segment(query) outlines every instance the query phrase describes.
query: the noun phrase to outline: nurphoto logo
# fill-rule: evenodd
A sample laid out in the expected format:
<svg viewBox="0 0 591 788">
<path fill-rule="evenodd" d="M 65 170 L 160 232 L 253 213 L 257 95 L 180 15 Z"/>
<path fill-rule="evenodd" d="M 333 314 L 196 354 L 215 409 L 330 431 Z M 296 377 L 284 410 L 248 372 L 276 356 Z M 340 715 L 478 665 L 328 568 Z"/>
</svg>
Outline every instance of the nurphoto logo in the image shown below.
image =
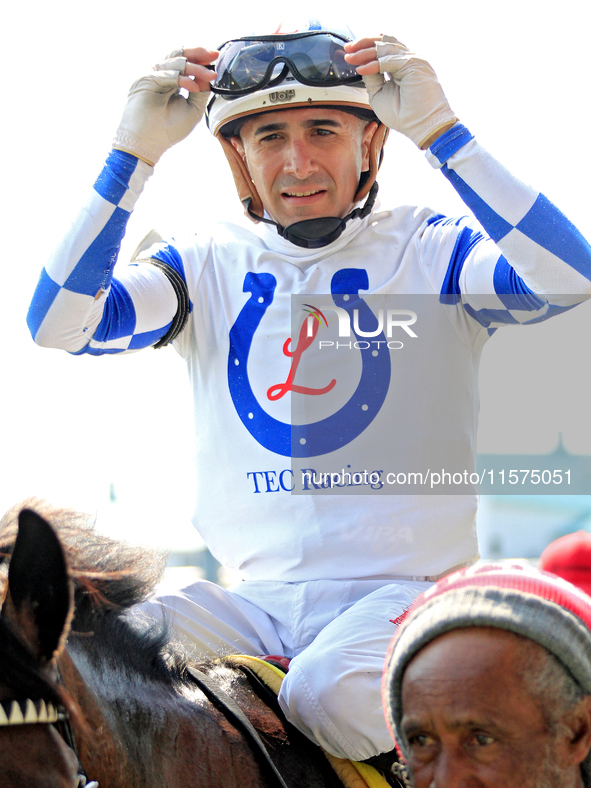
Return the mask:
<svg viewBox="0 0 591 788">
<path fill-rule="evenodd" d="M 410 310 L 391 309 L 385 310 L 379 309 L 377 315 L 377 327 L 371 331 L 363 331 L 359 325 L 359 309 L 355 308 L 353 312 L 353 330 L 356 335 L 363 337 L 376 337 L 384 332 L 384 312 L 386 312 L 386 335 L 388 339 L 392 338 L 394 328 L 399 327 L 412 338 L 417 338 L 417 334 L 409 327 L 417 321 L 417 314 Z M 351 334 L 351 322 L 349 313 L 346 309 L 332 305 L 318 308 L 304 303 L 305 311 L 310 313 L 307 319 L 307 336 L 313 336 L 315 319 L 322 325 L 322 321 L 328 328 L 328 322 L 322 310 L 329 310 L 337 313 L 339 337 L 349 338 Z"/>
<path fill-rule="evenodd" d="M 304 311 L 309 314 L 305 320 L 306 328 L 306 336 L 311 342 L 316 336 L 320 327 L 328 327 L 328 319 L 322 310 L 336 313 L 338 320 L 338 338 L 350 338 L 352 329 L 357 340 L 354 344 L 348 343 L 341 343 L 328 340 L 319 340 L 319 349 L 334 347 L 342 347 L 360 349 L 369 349 L 371 343 L 366 340 L 376 337 L 388 337 L 388 349 L 402 349 L 404 343 L 399 340 L 392 340 L 394 329 L 400 329 L 412 338 L 417 338 L 417 334 L 409 327 L 417 322 L 417 313 L 411 310 L 393 309 L 378 309 L 377 314 L 377 326 L 371 330 L 363 330 L 360 326 L 359 309 L 353 308 L 352 315 L 344 308 L 332 305 L 319 308 L 309 304 L 303 304 Z M 373 342 L 378 345 L 385 343 L 385 339 Z"/>
</svg>

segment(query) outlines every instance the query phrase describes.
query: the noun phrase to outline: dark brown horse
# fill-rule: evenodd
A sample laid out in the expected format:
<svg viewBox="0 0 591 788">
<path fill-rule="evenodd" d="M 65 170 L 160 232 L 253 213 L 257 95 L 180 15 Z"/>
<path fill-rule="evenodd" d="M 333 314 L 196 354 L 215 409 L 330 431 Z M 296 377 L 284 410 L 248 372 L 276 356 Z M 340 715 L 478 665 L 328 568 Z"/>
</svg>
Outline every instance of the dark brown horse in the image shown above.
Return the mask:
<svg viewBox="0 0 591 788">
<path fill-rule="evenodd" d="M 15 508 L 0 523 L 0 567 L 5 594 L 0 621 L 0 778 L 2 788 L 74 788 L 97 781 L 101 788 L 276 788 L 280 783 L 241 724 L 224 706 L 228 695 L 258 734 L 287 787 L 334 788 L 341 785 L 322 754 L 267 706 L 240 669 L 216 660 L 198 667 L 222 691 L 221 701 L 196 683 L 194 668 L 160 623 L 139 623 L 127 615 L 129 608 L 147 596 L 163 573 L 162 557 L 98 535 L 79 512 L 52 509 L 48 504 L 30 500 L 25 509 Z"/>
</svg>

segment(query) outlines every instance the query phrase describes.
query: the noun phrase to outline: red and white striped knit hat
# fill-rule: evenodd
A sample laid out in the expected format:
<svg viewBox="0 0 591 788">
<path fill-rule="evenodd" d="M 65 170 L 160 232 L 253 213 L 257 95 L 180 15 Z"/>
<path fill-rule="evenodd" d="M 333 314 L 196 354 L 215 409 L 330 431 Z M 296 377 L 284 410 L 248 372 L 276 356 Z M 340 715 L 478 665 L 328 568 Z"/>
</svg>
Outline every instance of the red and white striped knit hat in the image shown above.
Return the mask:
<svg viewBox="0 0 591 788">
<path fill-rule="evenodd" d="M 411 659 L 432 640 L 452 630 L 470 627 L 494 627 L 512 632 L 532 640 L 545 648 L 563 664 L 586 693 L 591 694 L 591 598 L 564 579 L 527 567 L 504 564 L 487 564 L 460 570 L 445 577 L 417 598 L 405 616 L 390 645 L 383 680 L 383 699 L 387 722 L 394 739 L 402 747 L 400 724 L 402 716 L 401 693 L 403 675 Z M 591 786 L 591 752 L 582 766 L 586 786 Z"/>
</svg>

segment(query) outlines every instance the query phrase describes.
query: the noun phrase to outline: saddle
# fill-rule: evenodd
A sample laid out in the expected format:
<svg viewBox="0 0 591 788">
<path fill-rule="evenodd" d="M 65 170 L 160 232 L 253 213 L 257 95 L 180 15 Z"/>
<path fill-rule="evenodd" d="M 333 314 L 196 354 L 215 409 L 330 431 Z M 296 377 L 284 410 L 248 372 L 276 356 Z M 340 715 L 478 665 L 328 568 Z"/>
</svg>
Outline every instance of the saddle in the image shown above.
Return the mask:
<svg viewBox="0 0 591 788">
<path fill-rule="evenodd" d="M 397 768 L 391 769 L 392 763 L 395 759 L 393 753 L 371 759 L 376 765 L 366 762 L 358 762 L 339 758 L 323 750 L 324 754 L 344 788 L 405 788 L 408 784 L 405 771 L 401 764 L 394 764 Z M 268 656 L 259 658 L 245 655 L 233 655 L 224 658 L 224 662 L 237 666 L 249 676 L 254 690 L 280 717 L 284 716 L 276 699 L 289 666 L 289 659 L 284 657 Z"/>
</svg>

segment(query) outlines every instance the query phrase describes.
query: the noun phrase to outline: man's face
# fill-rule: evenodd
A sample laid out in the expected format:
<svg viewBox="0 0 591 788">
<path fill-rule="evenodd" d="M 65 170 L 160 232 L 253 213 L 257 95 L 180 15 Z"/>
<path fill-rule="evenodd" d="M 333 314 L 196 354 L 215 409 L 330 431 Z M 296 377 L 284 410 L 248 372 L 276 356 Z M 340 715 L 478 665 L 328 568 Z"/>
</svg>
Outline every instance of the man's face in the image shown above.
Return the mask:
<svg viewBox="0 0 591 788">
<path fill-rule="evenodd" d="M 550 730 L 539 699 L 533 697 L 521 670 L 528 649 L 543 651 L 532 642 L 507 632 L 485 628 L 455 630 L 432 641 L 411 660 L 404 675 L 402 687 L 402 729 L 408 744 L 409 764 L 415 788 L 552 788 L 581 785 L 579 764 L 584 757 L 574 753 L 567 730 Z"/>
<path fill-rule="evenodd" d="M 361 172 L 368 169 L 370 141 L 377 127 L 376 123 L 368 123 L 352 115 L 335 109 L 302 108 L 266 113 L 250 118 L 241 128 L 240 137 L 234 137 L 232 143 L 246 163 L 267 213 L 278 223 L 284 226 L 303 220 L 329 216 L 344 217 L 352 207 Z"/>
</svg>

